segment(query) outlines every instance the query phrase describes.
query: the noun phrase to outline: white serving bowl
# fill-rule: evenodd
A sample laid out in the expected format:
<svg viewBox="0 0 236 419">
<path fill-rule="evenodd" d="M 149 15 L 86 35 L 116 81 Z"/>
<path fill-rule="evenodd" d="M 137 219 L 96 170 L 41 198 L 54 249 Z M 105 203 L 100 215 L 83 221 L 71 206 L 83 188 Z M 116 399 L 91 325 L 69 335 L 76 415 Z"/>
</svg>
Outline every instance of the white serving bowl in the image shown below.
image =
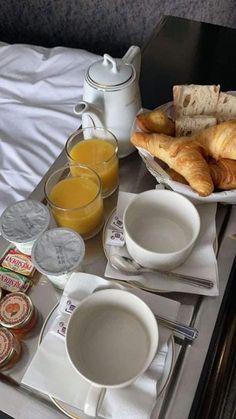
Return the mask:
<svg viewBox="0 0 236 419">
<path fill-rule="evenodd" d="M 172 270 L 182 264 L 190 254 L 195 244 L 199 234 L 200 228 L 200 218 L 196 207 L 186 198 L 180 194 L 169 190 L 150 190 L 139 194 L 134 198 L 125 210 L 123 219 L 125 239 L 128 252 L 134 260 L 143 266 L 166 271 Z"/>
</svg>

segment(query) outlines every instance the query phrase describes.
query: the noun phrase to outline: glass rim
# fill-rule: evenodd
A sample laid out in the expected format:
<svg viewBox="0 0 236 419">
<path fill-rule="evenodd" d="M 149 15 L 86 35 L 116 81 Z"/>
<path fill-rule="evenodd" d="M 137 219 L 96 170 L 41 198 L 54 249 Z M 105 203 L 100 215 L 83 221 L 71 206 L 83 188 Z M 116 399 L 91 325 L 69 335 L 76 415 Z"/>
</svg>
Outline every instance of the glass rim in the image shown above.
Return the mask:
<svg viewBox="0 0 236 419">
<path fill-rule="evenodd" d="M 89 129 L 97 130 L 101 132 L 104 131 L 110 134 L 116 145 L 114 151 L 114 152 L 110 158 L 99 163 L 96 164 L 98 165 L 108 163 L 116 154 L 118 158 L 118 141 L 114 134 L 109 130 L 106 128 L 101 127 L 97 127 L 91 126 L 92 127 L 88 127 L 80 128 L 73 132 L 69 137 L 66 142 L 65 147 L 65 152 L 67 156 L 72 162 L 79 163 L 81 162 L 79 162 L 71 157 L 68 151 L 68 144 L 80 133 Z M 86 139 L 82 139 L 79 141 L 87 141 Z M 101 139 L 104 141 L 106 141 L 106 139 L 98 138 Z M 80 163 L 83 164 L 85 164 L 84 163 Z"/>
<path fill-rule="evenodd" d="M 46 180 L 44 184 L 44 194 L 47 201 L 50 206 L 61 211 L 76 211 L 81 210 L 87 207 L 93 203 L 93 201 L 94 203 L 100 194 L 102 199 L 101 190 L 102 192 L 102 183 L 100 178 L 96 171 L 86 165 L 78 163 L 73 166 L 78 166 L 87 169 L 94 174 L 98 181 L 99 190 L 98 191 L 94 198 L 88 203 L 80 207 L 68 208 L 63 208 L 53 203 L 53 202 L 49 197 L 47 193 L 46 188 L 48 183 L 56 173 L 59 173 L 60 171 L 64 171 L 67 169 L 71 170 L 70 169 L 70 165 L 68 164 L 65 165 L 58 169 L 57 169 L 50 174 Z M 80 176 L 71 176 L 71 178 L 75 178 Z M 60 179 L 56 184 L 60 182 L 60 181 L 65 179 Z"/>
</svg>

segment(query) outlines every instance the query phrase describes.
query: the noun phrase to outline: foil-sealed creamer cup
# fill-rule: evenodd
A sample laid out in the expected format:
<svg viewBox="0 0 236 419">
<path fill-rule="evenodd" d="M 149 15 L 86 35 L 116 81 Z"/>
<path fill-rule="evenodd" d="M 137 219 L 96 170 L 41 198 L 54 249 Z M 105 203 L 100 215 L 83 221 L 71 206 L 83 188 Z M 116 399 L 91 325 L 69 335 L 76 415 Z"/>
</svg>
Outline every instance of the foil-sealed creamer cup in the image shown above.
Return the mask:
<svg viewBox="0 0 236 419">
<path fill-rule="evenodd" d="M 34 243 L 43 232 L 49 228 L 50 220 L 50 213 L 47 207 L 40 202 L 30 199 L 18 201 L 5 209 L 0 218 L 0 231 L 3 237 L 11 243 L 16 246 L 19 251 L 25 254 L 30 255 Z"/>
<path fill-rule="evenodd" d="M 33 245 L 32 252 L 32 262 L 38 271 L 43 274 L 59 289 L 64 289 L 65 286 L 72 273 L 77 272 L 81 270 L 81 266 L 85 253 L 85 246 L 83 238 L 78 233 L 71 229 L 67 228 L 54 228 L 44 232 Z"/>
</svg>

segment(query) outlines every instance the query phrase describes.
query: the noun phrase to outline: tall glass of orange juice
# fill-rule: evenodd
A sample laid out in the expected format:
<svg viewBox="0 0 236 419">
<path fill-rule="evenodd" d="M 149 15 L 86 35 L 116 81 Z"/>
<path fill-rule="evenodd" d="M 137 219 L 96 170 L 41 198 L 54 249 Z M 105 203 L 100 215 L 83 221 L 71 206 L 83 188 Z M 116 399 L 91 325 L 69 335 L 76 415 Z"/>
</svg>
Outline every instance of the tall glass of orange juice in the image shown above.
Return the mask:
<svg viewBox="0 0 236 419">
<path fill-rule="evenodd" d="M 73 175 L 69 164 L 53 172 L 45 182 L 45 195 L 54 218 L 58 226 L 71 228 L 80 234 L 85 239 L 91 238 L 99 232 L 102 228 L 104 219 L 103 206 L 103 200 L 101 192 L 101 181 L 97 173 L 89 167 L 84 165 L 76 164 L 73 167 Z"/>
<path fill-rule="evenodd" d="M 73 167 L 76 162 L 87 165 L 96 171 L 100 177 L 102 182 L 102 195 L 104 199 L 109 196 L 117 189 L 119 182 L 119 172 L 118 168 L 119 166 L 117 153 L 118 151 L 118 144 L 114 135 L 108 130 L 97 127 L 89 127 L 80 129 L 73 133 L 68 139 L 65 147 L 68 160 L 71 167 L 72 173 L 76 175 L 76 168 Z"/>
</svg>

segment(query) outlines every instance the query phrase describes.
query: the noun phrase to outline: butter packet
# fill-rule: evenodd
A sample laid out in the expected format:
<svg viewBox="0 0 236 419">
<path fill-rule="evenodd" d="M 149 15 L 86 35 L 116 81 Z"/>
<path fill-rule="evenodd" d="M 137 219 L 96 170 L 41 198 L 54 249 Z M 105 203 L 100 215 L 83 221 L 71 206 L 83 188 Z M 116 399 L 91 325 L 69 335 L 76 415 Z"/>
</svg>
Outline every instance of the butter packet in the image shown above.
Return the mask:
<svg viewBox="0 0 236 419">
<path fill-rule="evenodd" d="M 25 293 L 28 289 L 31 284 L 31 280 L 23 275 L 13 272 L 6 268 L 2 267 L 0 267 L 0 288 L 10 292 L 15 292 L 20 291 Z"/>
<path fill-rule="evenodd" d="M 15 248 L 12 248 L 8 250 L 8 251 L 5 255 L 1 263 L 2 267 L 4 267 L 17 273 L 19 273 L 25 276 L 32 276 L 35 270 L 35 268 L 32 262 L 31 257 L 20 252 Z"/>
</svg>

